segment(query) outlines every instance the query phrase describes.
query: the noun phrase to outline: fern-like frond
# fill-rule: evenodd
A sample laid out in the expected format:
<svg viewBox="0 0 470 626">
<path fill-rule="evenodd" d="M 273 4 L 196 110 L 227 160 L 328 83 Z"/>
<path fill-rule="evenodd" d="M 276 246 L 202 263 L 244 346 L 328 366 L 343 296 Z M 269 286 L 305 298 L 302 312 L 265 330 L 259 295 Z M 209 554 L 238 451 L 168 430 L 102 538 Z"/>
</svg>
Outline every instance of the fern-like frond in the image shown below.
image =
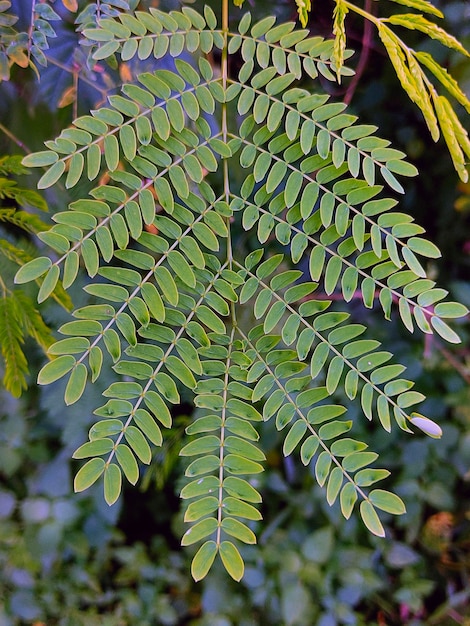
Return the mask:
<svg viewBox="0 0 470 626">
<path fill-rule="evenodd" d="M 29 297 L 20 290 L 15 290 L 13 293 L 18 305 L 17 308 L 17 318 L 20 323 L 25 335 L 32 337 L 39 346 L 46 352 L 51 345 L 55 342 L 54 336 L 52 330 L 46 324 L 42 316 L 35 305 L 34 300 Z"/>
<path fill-rule="evenodd" d="M 0 211 L 0 222 L 9 223 L 29 233 L 36 234 L 47 229 L 48 225 L 36 215 L 25 211 L 21 211 L 14 209 L 2 209 Z"/>
<path fill-rule="evenodd" d="M 336 2 L 333 14 L 333 32 L 335 45 L 334 46 L 334 54 L 338 83 L 341 79 L 341 69 L 344 63 L 344 55 L 346 47 L 346 40 L 345 19 L 348 12 L 347 6 L 340 0 L 336 0 Z"/>
<path fill-rule="evenodd" d="M 16 282 L 40 281 L 39 301 L 47 300 L 61 280 L 67 289 L 75 283 L 81 263 L 91 280 L 83 288 L 92 299 L 58 330 L 64 337 L 48 349 L 52 360 L 41 369 L 38 381 L 44 385 L 66 376 L 65 402 L 78 402 L 88 383 L 99 380 L 106 351 L 119 378 L 104 391 L 105 403 L 95 411 L 97 420 L 74 458 L 87 459 L 75 478 L 75 490 L 82 491 L 103 477 L 105 500 L 111 505 L 120 495 L 123 476 L 134 485 L 140 477 L 140 463 L 151 463 L 151 444 L 159 447 L 172 424 L 171 405 L 179 403 L 181 389 L 193 394 L 198 416 L 188 427 L 182 455 L 188 457 L 185 520 L 191 525 L 182 538 L 185 545 L 203 542 L 193 561 L 193 578 L 204 578 L 218 554 L 228 573 L 238 581 L 244 573 L 238 542 L 254 544 L 260 497 L 249 478 L 263 469 L 264 454 L 258 447 L 257 422 L 271 420 L 286 434 L 283 447 L 286 456 L 299 446 L 302 463 L 314 463 L 316 477 L 330 504 L 339 499 L 344 517 L 349 518 L 357 500 L 364 523 L 377 536 L 385 532 L 376 510 L 399 514 L 405 510 L 400 498 L 374 486 L 389 473 L 370 467 L 377 457 L 351 435 L 354 426 L 334 397 L 338 389 L 361 406 L 366 419 L 377 417 L 388 432 L 393 420 L 406 431 L 413 425 L 438 438 L 441 428 L 430 419 L 407 410 L 424 399 L 377 341 L 366 337 L 366 326 L 350 322 L 348 314 L 330 310 L 329 296 L 340 293 L 347 305 L 358 292 L 368 309 L 378 300 L 387 319 L 397 311 L 405 325 L 457 342 L 457 335 L 443 320 L 467 314 L 464 306 L 442 301 L 447 294 L 427 277 L 424 259 L 440 256 L 435 246 L 421 236 L 424 231 L 407 215 L 395 210 L 397 204 L 375 180 L 379 177 L 395 192 L 404 193 L 398 177 L 416 175 L 416 169 L 369 125 L 363 125 L 340 104 L 295 86 L 302 73 L 334 79 L 340 60 L 333 44 L 269 17 L 254 24 L 246 13 L 235 32 L 219 29 L 213 12 L 206 6 L 203 17 L 190 8 L 168 14 L 153 10 L 99 20 L 97 28 L 85 29 L 95 60 L 119 53 L 122 59 L 174 56 L 174 69 L 143 73 L 100 109 L 79 118 L 43 151 L 24 158 L 25 166 L 47 168 L 38 185 L 46 189 L 65 174 L 65 186 L 72 188 L 84 177 L 93 182 L 105 168 L 110 181 L 53 216 L 54 226 L 39 237 L 57 253 L 31 260 L 16 274 Z M 238 76 L 218 75 L 203 56 L 216 48 L 243 58 Z M 284 254 L 247 253 L 233 233 L 246 231 L 256 248 L 270 243 Z M 179 57 L 185 47 L 199 59 L 193 66 Z M 240 170 L 246 174 L 242 184 L 237 183 Z M 461 131 L 453 124 L 453 137 Z"/>
<path fill-rule="evenodd" d="M 21 319 L 21 306 L 14 293 L 4 294 L 0 298 L 0 347 L 4 363 L 4 370 L 3 383 L 5 387 L 10 393 L 16 397 L 20 396 L 22 392 L 27 386 L 26 377 L 28 373 L 28 366 L 22 345 L 24 340 Z"/>
<path fill-rule="evenodd" d="M 26 209 L 31 208 L 39 209 L 42 211 L 47 211 L 47 205 L 43 197 L 37 192 L 33 190 L 20 187 L 16 181 L 10 177 L 13 175 L 23 175 L 29 172 L 21 163 L 22 158 L 17 154 L 12 156 L 4 156 L 0 158 L 0 199 L 7 198 L 14 201 L 21 207 Z M 46 225 L 38 222 L 36 232 L 44 229 Z M 21 213 L 19 217 L 20 219 L 28 220 L 27 216 Z M 21 223 L 17 222 L 14 224 L 22 228 Z M 32 215 L 30 221 L 34 220 Z M 31 230 L 27 227 L 26 230 Z"/>
<path fill-rule="evenodd" d="M 318 287 L 317 283 L 303 282 L 298 272 L 286 271 L 273 277 L 270 282 L 251 271 L 240 296 L 241 304 L 256 296 L 253 306 L 254 315 L 257 319 L 264 318 L 263 332 L 266 337 L 276 328 L 280 334 L 273 336 L 270 343 L 272 351 L 282 342 L 291 349 L 285 351 L 285 359 L 291 363 L 293 372 L 309 370 L 309 380 L 314 380 L 324 371 L 327 395 L 333 395 L 344 377 L 345 394 L 353 401 L 360 391 L 362 408 L 367 418 L 372 419 L 374 403 L 381 424 L 387 431 L 391 431 L 390 409 L 401 428 L 409 431 L 406 421 L 412 422 L 413 415 L 409 416 L 403 409 L 424 399 L 423 395 L 415 392 L 408 393 L 413 386 L 412 382 L 401 378 L 405 366 L 388 364 L 393 355 L 386 351 L 379 351 L 380 344 L 373 340 L 357 339 L 367 330 L 362 324 L 345 324 L 350 314 L 339 312 L 326 312 L 332 303 L 326 299 L 316 300 L 310 297 Z M 405 395 L 392 399 L 401 388 Z M 279 292 L 280 284 L 285 292 Z M 274 272 L 277 267 L 271 262 Z M 387 383 L 387 389 L 382 388 Z"/>
</svg>

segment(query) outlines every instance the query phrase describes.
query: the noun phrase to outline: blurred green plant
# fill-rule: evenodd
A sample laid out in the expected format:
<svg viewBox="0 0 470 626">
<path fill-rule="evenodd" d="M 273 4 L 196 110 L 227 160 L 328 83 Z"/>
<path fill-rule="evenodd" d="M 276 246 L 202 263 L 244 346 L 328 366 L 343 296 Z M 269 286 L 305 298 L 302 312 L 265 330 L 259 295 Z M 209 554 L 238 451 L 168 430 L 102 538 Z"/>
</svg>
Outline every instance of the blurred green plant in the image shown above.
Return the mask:
<svg viewBox="0 0 470 626">
<path fill-rule="evenodd" d="M 54 341 L 52 332 L 45 322 L 35 303 L 36 294 L 27 292 L 14 286 L 12 280 L 17 268 L 32 260 L 37 254 L 32 244 L 27 242 L 26 237 L 36 235 L 49 227 L 32 210 L 48 211 L 47 206 L 41 195 L 35 191 L 21 187 L 12 177 L 27 174 L 28 170 L 22 166 L 20 156 L 0 157 L 0 232 L 2 236 L 0 240 L 0 255 L 2 259 L 0 277 L 0 349 L 2 353 L 4 365 L 3 384 L 9 392 L 18 397 L 27 386 L 28 363 L 23 347 L 26 337 L 32 337 L 45 352 Z M 54 290 L 53 298 L 68 310 L 72 308 L 71 301 L 67 294 L 59 287 Z M 9 225 L 15 229 L 15 233 L 8 229 Z"/>
</svg>

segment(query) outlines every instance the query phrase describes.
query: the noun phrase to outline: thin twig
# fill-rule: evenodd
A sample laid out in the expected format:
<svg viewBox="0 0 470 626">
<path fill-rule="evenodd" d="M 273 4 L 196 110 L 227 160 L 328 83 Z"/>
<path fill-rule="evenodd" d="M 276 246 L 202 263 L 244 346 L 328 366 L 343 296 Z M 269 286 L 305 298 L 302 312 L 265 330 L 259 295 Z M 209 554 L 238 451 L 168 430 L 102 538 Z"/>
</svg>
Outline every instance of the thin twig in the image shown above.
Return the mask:
<svg viewBox="0 0 470 626">
<path fill-rule="evenodd" d="M 8 129 L 0 122 L 0 131 L 1 131 L 7 136 L 25 152 L 30 155 L 31 151 L 19 138 L 18 138 Z"/>
<path fill-rule="evenodd" d="M 75 120 L 78 116 L 78 85 L 79 73 L 78 71 L 74 71 L 72 75 L 73 77 L 73 86 L 75 97 L 74 96 L 73 107 L 73 117 Z"/>
<path fill-rule="evenodd" d="M 52 56 L 46 55 L 48 63 L 52 64 L 66 72 L 67 72 L 73 75 L 78 72 L 74 67 L 70 67 L 58 61 Z M 99 86 L 90 79 L 84 74 L 79 74 L 78 78 L 92 87 L 97 91 L 104 97 L 105 97 L 108 92 L 108 90 Z"/>
<path fill-rule="evenodd" d="M 366 19 L 364 23 L 364 29 L 362 41 L 362 47 L 360 56 L 355 75 L 352 79 L 347 89 L 343 100 L 345 104 L 350 104 L 361 77 L 365 70 L 368 61 L 372 40 L 373 26 L 372 22 Z M 373 5 L 372 0 L 365 0 L 365 10 L 369 13 L 373 12 Z"/>
<path fill-rule="evenodd" d="M 438 345 L 438 349 L 442 355 L 448 362 L 461 376 L 466 383 L 470 385 L 470 373 L 466 367 L 446 348 Z"/>
<path fill-rule="evenodd" d="M 30 61 L 31 57 L 32 38 L 34 29 L 34 20 L 35 10 L 36 0 L 32 0 L 31 5 L 31 20 L 30 25 L 28 31 L 28 44 L 27 48 L 28 52 L 28 62 Z"/>
</svg>

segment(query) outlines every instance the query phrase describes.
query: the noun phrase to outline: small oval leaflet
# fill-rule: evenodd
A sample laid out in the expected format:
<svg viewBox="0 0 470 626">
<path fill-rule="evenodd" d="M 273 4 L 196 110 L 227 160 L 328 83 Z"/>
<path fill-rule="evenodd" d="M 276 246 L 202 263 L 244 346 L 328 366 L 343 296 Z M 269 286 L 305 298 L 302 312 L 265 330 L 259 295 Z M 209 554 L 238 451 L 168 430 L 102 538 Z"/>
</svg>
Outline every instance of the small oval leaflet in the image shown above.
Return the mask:
<svg viewBox="0 0 470 626">
<path fill-rule="evenodd" d="M 78 493 L 87 489 L 98 480 L 105 468 L 105 463 L 103 459 L 99 458 L 92 458 L 84 465 L 83 465 L 77 473 L 74 480 L 74 491 Z"/>
<path fill-rule="evenodd" d="M 19 269 L 15 276 L 15 284 L 21 284 L 32 281 L 41 276 L 51 268 L 53 262 L 47 257 L 39 257 L 28 262 Z"/>
<path fill-rule="evenodd" d="M 38 384 L 42 385 L 51 384 L 65 375 L 73 368 L 76 362 L 75 358 L 71 355 L 62 355 L 43 366 L 38 376 Z"/>
</svg>

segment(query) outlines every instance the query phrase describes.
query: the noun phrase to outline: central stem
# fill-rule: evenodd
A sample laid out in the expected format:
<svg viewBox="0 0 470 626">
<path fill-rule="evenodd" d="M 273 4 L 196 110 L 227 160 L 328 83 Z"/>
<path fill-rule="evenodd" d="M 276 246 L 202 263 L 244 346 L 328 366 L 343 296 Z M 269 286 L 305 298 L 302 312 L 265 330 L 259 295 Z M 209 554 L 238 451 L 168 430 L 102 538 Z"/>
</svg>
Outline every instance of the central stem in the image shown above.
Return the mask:
<svg viewBox="0 0 470 626">
<path fill-rule="evenodd" d="M 221 58 L 221 65 L 222 85 L 225 92 L 227 88 L 228 68 L 228 0 L 222 0 L 222 27 L 224 38 L 224 45 Z M 225 101 L 222 105 L 222 130 L 224 142 L 227 142 L 227 104 Z"/>
<path fill-rule="evenodd" d="M 219 452 L 219 477 L 218 500 L 217 519 L 218 525 L 216 535 L 216 543 L 219 548 L 222 541 L 223 502 L 224 496 L 224 489 L 223 485 L 224 477 L 224 462 L 225 450 L 224 448 L 226 435 L 225 430 L 225 425 L 227 417 L 228 388 L 230 376 L 229 372 L 231 364 L 231 355 L 233 347 L 235 328 L 232 328 L 224 377 L 223 404 L 221 415 L 220 447 Z"/>
<path fill-rule="evenodd" d="M 227 89 L 228 79 L 228 43 L 229 21 L 229 0 L 222 0 L 222 28 L 224 36 L 224 45 L 221 58 L 221 68 L 222 86 L 225 93 Z M 227 204 L 229 204 L 230 196 L 229 170 L 228 165 L 228 161 L 225 157 L 223 160 L 223 176 L 224 198 Z M 233 259 L 233 251 L 231 237 L 231 219 L 227 216 L 226 223 L 228 232 L 227 241 L 227 262 L 230 269 L 232 269 Z M 227 102 L 222 102 L 222 136 L 224 144 L 228 144 L 228 119 Z M 236 326 L 236 321 L 235 306 L 233 302 L 231 304 L 231 316 L 233 326 Z"/>
</svg>

